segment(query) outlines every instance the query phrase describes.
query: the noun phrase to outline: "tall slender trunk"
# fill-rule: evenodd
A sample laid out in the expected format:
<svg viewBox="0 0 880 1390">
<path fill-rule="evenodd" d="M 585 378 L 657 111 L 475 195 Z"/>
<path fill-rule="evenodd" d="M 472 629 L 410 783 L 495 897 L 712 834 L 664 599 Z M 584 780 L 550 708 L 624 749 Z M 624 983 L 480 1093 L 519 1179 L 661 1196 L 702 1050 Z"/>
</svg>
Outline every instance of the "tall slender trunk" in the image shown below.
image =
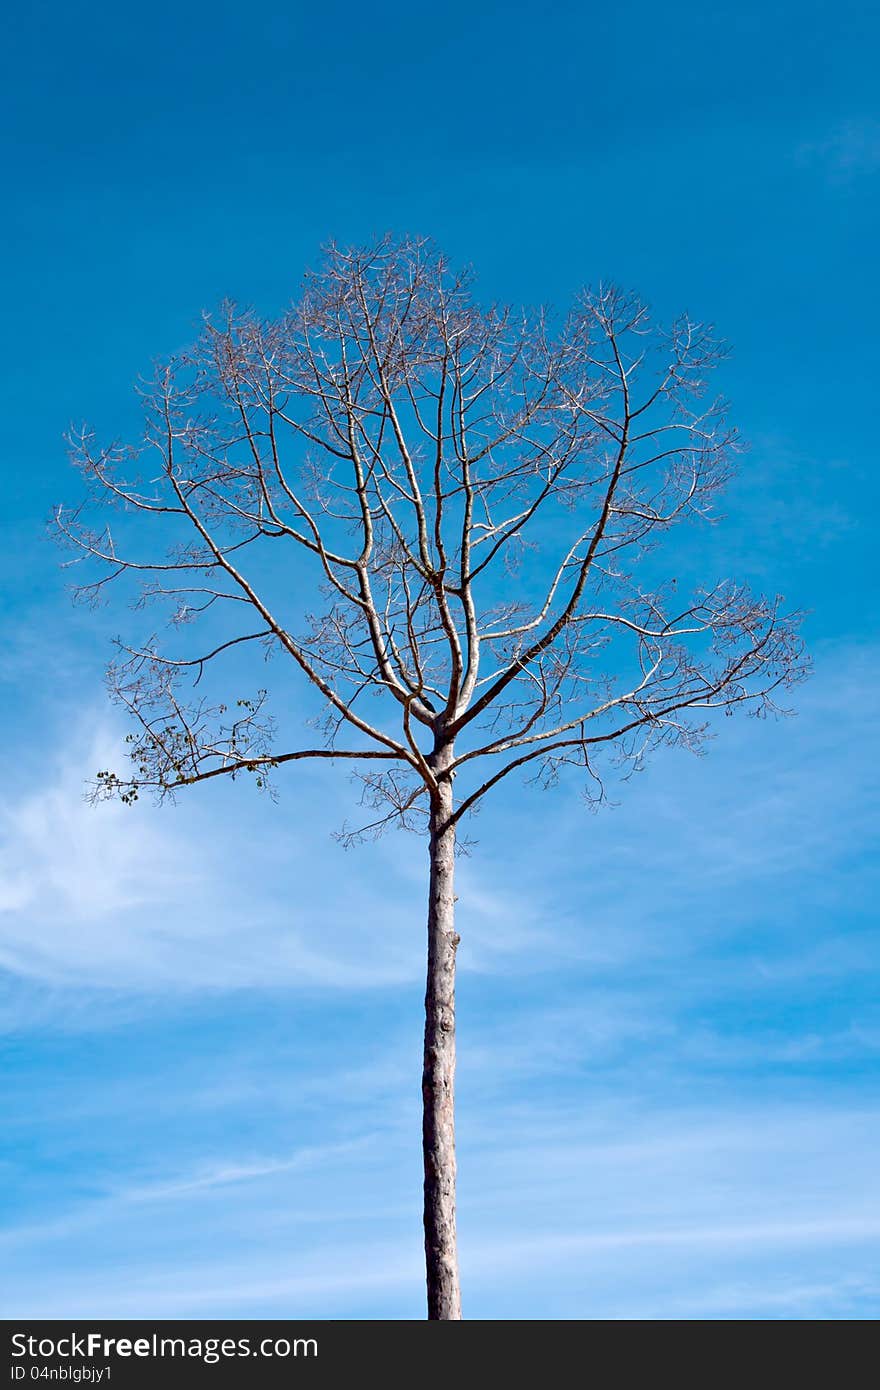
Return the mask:
<svg viewBox="0 0 880 1390">
<path fill-rule="evenodd" d="M 459 938 L 455 931 L 454 861 L 455 829 L 448 821 L 453 809 L 452 783 L 446 771 L 452 760 L 452 747 L 438 749 L 431 761 L 440 790 L 432 805 L 429 843 L 430 869 L 427 982 L 425 1004 L 424 1064 L 422 1085 L 423 1101 L 424 1213 L 428 1311 L 428 1319 L 456 1320 L 461 1318 L 456 1229 L 456 1168 L 454 1116 L 455 1048 L 455 960 Z"/>
</svg>

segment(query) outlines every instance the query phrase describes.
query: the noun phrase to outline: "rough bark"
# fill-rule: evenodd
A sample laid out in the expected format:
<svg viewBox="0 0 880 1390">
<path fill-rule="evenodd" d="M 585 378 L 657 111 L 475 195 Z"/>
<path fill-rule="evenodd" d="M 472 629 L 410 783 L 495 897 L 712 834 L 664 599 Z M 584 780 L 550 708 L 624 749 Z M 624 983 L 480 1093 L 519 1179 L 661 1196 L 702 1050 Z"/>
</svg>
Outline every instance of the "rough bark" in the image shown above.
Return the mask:
<svg viewBox="0 0 880 1390">
<path fill-rule="evenodd" d="M 461 1318 L 456 1229 L 456 1169 L 454 1112 L 455 1052 L 455 960 L 459 938 L 455 931 L 454 860 L 455 828 L 448 823 L 453 807 L 452 782 L 447 770 L 452 760 L 452 747 L 437 752 L 431 763 L 439 788 L 432 800 L 429 848 L 430 872 L 428 923 L 428 947 L 423 1082 L 424 1223 L 427 1276 L 428 1319 L 456 1320 Z"/>
</svg>

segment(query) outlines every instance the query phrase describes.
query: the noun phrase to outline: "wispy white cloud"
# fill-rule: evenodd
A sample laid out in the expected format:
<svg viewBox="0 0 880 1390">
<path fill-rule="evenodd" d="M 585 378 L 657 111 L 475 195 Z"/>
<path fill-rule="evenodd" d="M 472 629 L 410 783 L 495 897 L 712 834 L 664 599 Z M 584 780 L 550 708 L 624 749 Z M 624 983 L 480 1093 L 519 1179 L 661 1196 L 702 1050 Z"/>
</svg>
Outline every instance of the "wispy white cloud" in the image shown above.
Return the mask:
<svg viewBox="0 0 880 1390">
<path fill-rule="evenodd" d="M 114 1200 L 119 1203 L 165 1202 L 238 1185 L 307 1169 L 362 1152 L 376 1143 L 376 1136 L 368 1134 L 352 1141 L 307 1147 L 285 1156 L 214 1163 L 175 1177 L 125 1189 L 115 1195 Z"/>
<path fill-rule="evenodd" d="M 617 1316 L 664 1318 L 723 1317 L 740 1319 L 753 1317 L 818 1319 L 849 1316 L 873 1318 L 880 1294 L 880 1285 L 871 1277 L 848 1277 L 844 1274 L 838 1279 L 806 1281 L 794 1277 L 781 1287 L 774 1287 L 767 1279 L 721 1285 L 709 1290 L 691 1291 L 688 1296 L 658 1297 L 650 1308 L 632 1309 L 630 1313 Z"/>
<path fill-rule="evenodd" d="M 79 758 L 64 757 L 54 768 L 54 780 L 0 809 L 3 840 L 0 850 L 0 912 L 19 912 L 48 905 L 68 922 L 72 934 L 91 919 L 115 916 L 143 906 L 162 904 L 173 893 L 192 891 L 198 882 L 194 867 L 171 836 L 150 816 L 126 817 L 125 808 L 113 803 L 96 812 L 84 804 L 85 776 L 111 760 L 115 751 L 109 732 L 102 729 L 77 750 Z"/>
<path fill-rule="evenodd" d="M 70 748 L 54 760 L 51 782 L 8 802 L 0 811 L 0 962 L 10 973 L 53 986 L 67 984 L 148 992 L 157 988 L 208 989 L 295 984 L 362 988 L 407 977 L 412 969 L 392 929 L 381 953 L 359 950 L 349 886 L 343 878 L 334 889 L 332 914 L 314 890 L 285 894 L 307 854 L 296 845 L 268 885 L 248 876 L 255 859 L 253 848 L 199 809 L 85 804 L 84 783 L 101 766 L 114 766 L 121 753 L 109 723 L 88 737 L 73 736 Z M 335 950 L 334 928 L 339 919 L 349 925 L 347 949 Z M 383 926 L 394 927 L 393 907 Z M 321 916 L 333 920 L 322 933 Z"/>
<path fill-rule="evenodd" d="M 543 1116 L 541 1143 L 514 1110 L 486 1123 L 484 1141 L 469 1150 L 461 1216 L 466 1293 L 489 1316 L 548 1316 L 541 1299 L 546 1277 L 568 1284 L 571 1302 L 555 1305 L 561 1316 L 709 1316 L 749 1309 L 749 1316 L 784 1316 L 803 1308 L 819 1313 L 869 1297 L 880 1223 L 874 1176 L 879 1117 L 871 1113 L 810 1107 L 741 1110 L 722 1119 L 698 1110 L 663 1116 L 630 1113 L 605 1104 L 586 1117 L 570 1107 Z M 372 1300 L 392 1300 L 404 1316 L 420 1316 L 421 1290 L 415 1165 L 403 1162 L 399 1139 L 365 1134 L 351 1144 L 305 1147 L 297 1153 L 236 1160 L 121 1189 L 102 1201 L 87 1203 L 55 1222 L 12 1230 L 2 1244 L 14 1250 L 15 1278 L 5 1295 L 6 1316 L 199 1316 L 210 1310 L 236 1317 L 312 1312 L 324 1316 L 368 1315 Z M 175 1213 L 158 1249 L 154 1239 L 157 1202 Z M 207 1230 L 220 1257 L 206 1260 L 200 1252 Z M 123 1285 L 115 1273 L 123 1246 L 128 1270 Z M 826 1275 L 805 1278 L 805 1259 Z M 76 1279 L 63 1275 L 69 1259 L 76 1262 Z"/>
<path fill-rule="evenodd" d="M 293 788 L 281 809 L 250 801 L 231 816 L 228 798 L 190 796 L 174 807 L 89 805 L 82 798 L 86 782 L 101 766 L 116 766 L 123 755 L 118 732 L 109 720 L 90 733 L 82 720 L 66 748 L 49 760 L 49 782 L 10 796 L 0 810 L 0 968 L 44 986 L 136 992 L 291 987 L 365 990 L 414 983 L 423 972 L 424 847 L 414 838 L 395 835 L 363 851 L 344 852 L 330 837 L 349 789 L 344 780 L 315 777 Z M 539 916 L 524 899 L 488 886 L 491 876 L 464 864 L 475 965 L 495 965 L 533 945 Z M 0 1004 L 0 1022 L 17 1014 L 9 999 Z"/>
</svg>

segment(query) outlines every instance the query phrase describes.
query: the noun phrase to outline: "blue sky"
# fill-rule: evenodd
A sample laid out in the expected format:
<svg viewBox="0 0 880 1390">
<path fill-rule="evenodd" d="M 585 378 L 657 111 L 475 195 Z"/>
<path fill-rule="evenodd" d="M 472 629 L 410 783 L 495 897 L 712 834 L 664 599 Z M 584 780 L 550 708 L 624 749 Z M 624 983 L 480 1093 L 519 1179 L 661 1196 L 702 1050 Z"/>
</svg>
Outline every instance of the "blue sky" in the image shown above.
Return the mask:
<svg viewBox="0 0 880 1390">
<path fill-rule="evenodd" d="M 202 788 L 175 808 L 84 806 L 82 781 L 113 754 L 123 730 L 105 704 L 100 673 L 125 613 L 72 610 L 43 523 L 51 505 L 74 494 L 61 439 L 70 421 L 86 418 L 111 433 L 132 425 L 137 374 L 190 339 L 202 309 L 228 294 L 269 313 L 284 306 L 323 240 L 357 241 L 387 230 L 431 234 L 457 262 L 473 262 L 485 297 L 563 305 L 583 283 L 609 277 L 644 294 L 664 316 L 683 308 L 713 321 L 736 348 L 721 380 L 750 448 L 719 527 L 693 543 L 706 577 L 741 576 L 804 607 L 816 675 L 794 696 L 799 717 L 778 724 L 728 720 L 705 758 L 662 754 L 598 817 L 583 811 L 574 782 L 545 795 L 511 786 L 474 823 L 480 845 L 460 869 L 460 1222 L 465 1314 L 472 1317 L 875 1317 L 880 1299 L 878 952 L 874 927 L 878 645 L 869 561 L 876 504 L 874 404 L 880 115 L 875 98 L 878 18 L 857 4 L 631 6 L 600 15 L 580 5 L 363 7 L 91 7 L 38 6 L 13 18 L 3 58 L 5 217 L 3 718 L 9 756 L 0 806 L 1 1308 L 6 1316 L 422 1317 L 418 1098 L 425 847 L 403 835 L 346 854 L 331 838 L 355 800 L 344 774 L 312 770 L 283 777 L 278 807 L 242 787 Z"/>
</svg>

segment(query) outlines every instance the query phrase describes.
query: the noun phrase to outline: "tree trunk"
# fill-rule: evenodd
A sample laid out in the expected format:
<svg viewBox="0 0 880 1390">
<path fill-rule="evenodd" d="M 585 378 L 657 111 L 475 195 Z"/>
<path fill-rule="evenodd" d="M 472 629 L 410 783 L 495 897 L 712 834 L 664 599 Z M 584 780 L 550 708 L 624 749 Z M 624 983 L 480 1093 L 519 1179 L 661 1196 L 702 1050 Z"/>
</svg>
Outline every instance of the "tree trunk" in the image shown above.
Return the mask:
<svg viewBox="0 0 880 1390">
<path fill-rule="evenodd" d="M 424 1219 L 428 1310 L 428 1319 L 454 1320 L 461 1319 L 456 1230 L 456 1167 L 454 1118 L 455 1044 L 455 959 L 459 938 L 455 931 L 454 861 L 455 829 L 448 823 L 453 807 L 452 782 L 445 772 L 452 758 L 452 748 L 438 750 L 431 762 L 440 787 L 431 810 L 430 839 L 430 880 L 428 922 L 428 952 L 423 1082 Z"/>
</svg>

